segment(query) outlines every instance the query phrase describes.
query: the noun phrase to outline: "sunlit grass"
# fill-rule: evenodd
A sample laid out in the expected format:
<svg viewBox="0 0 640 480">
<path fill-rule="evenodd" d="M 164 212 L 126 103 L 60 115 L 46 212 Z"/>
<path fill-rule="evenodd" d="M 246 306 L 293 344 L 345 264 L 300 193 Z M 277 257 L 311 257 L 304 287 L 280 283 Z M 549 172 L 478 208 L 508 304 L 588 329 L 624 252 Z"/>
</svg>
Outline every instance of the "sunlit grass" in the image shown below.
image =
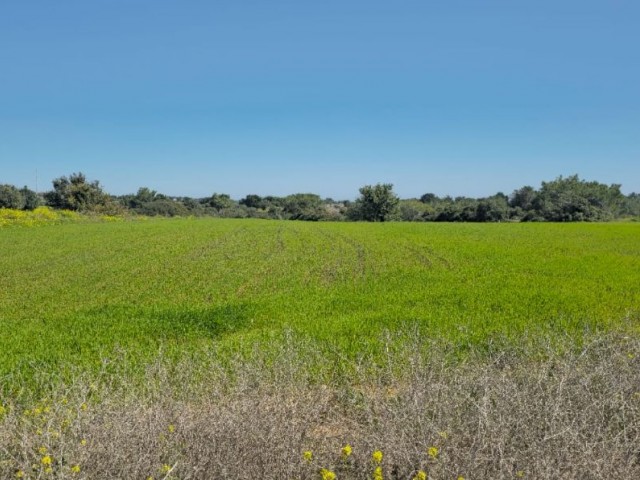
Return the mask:
<svg viewBox="0 0 640 480">
<path fill-rule="evenodd" d="M 0 320 L 0 372 L 6 389 L 19 374 L 22 384 L 34 368 L 54 368 L 58 375 L 68 366 L 97 369 L 104 358 L 125 352 L 131 362 L 148 360 L 161 350 L 171 358 L 215 344 L 218 349 L 237 352 L 256 340 L 279 337 L 285 327 L 310 338 L 329 355 L 347 359 L 380 350 L 378 339 L 383 331 L 412 329 L 457 345 L 462 355 L 467 348 L 492 350 L 508 343 L 535 342 L 537 338 L 575 337 L 601 330 L 638 330 L 640 303 L 640 224 L 381 224 L 305 223 L 251 220 L 185 219 L 111 223 L 68 223 L 36 229 L 0 228 Z"/>
</svg>

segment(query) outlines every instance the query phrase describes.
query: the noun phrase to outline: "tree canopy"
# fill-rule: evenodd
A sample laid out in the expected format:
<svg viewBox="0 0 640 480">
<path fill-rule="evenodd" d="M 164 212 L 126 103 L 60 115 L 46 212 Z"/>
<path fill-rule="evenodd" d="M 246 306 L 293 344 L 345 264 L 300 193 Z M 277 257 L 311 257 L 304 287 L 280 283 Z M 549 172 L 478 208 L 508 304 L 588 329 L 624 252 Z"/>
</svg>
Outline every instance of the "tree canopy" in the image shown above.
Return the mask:
<svg viewBox="0 0 640 480">
<path fill-rule="evenodd" d="M 393 184 L 379 184 L 374 185 L 365 185 L 359 189 L 360 196 L 356 201 L 354 206 L 352 215 L 354 219 L 375 222 L 383 222 L 389 219 L 394 212 L 395 214 L 399 201 L 399 199 L 393 191 Z"/>
</svg>

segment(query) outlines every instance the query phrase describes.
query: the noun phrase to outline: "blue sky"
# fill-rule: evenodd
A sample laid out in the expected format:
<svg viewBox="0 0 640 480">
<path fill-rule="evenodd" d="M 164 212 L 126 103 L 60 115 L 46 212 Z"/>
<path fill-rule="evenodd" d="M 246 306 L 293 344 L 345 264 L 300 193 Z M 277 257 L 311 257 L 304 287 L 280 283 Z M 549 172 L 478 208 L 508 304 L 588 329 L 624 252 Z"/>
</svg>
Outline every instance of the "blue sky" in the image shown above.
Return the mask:
<svg viewBox="0 0 640 480">
<path fill-rule="evenodd" d="M 249 193 L 282 195 L 309 191 L 339 199 L 354 198 L 360 185 L 390 181 L 402 198 L 426 193 L 481 196 L 576 173 L 589 180 L 622 184 L 625 192 L 640 191 L 640 2 L 616 0 L 590 1 L 331 1 L 60 0 L 54 1 L 7 0 L 0 3 L 0 183 L 34 186 L 37 169 L 39 190 L 49 189 L 53 178 L 80 170 L 114 194 L 134 193 L 142 185 L 170 195 L 206 196 L 219 191 L 238 199 Z"/>
</svg>

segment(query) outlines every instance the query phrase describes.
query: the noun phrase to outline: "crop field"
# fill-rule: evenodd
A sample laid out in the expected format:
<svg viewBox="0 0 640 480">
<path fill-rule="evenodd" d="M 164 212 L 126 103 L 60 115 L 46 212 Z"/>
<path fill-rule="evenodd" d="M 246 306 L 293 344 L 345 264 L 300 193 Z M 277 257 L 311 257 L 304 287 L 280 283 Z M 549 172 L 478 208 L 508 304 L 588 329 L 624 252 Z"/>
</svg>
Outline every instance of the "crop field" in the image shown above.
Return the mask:
<svg viewBox="0 0 640 480">
<path fill-rule="evenodd" d="M 378 473 L 387 478 L 466 478 L 625 478 L 640 471 L 640 364 L 640 224 L 506 224 L 314 223 L 224 219 L 177 219 L 103 222 L 70 222 L 53 225 L 0 227 L 0 477 L 41 478 L 235 478 L 258 476 L 269 478 L 372 478 Z M 379 448 L 385 460 L 370 457 Z M 340 450 L 348 443 L 354 454 Z"/>
<path fill-rule="evenodd" d="M 12 228 L 0 230 L 0 315 L 3 332 L 0 353 L 0 374 L 5 375 L 36 362 L 57 367 L 66 363 L 91 367 L 116 349 L 130 351 L 132 355 L 156 354 L 159 348 L 182 350 L 211 342 L 241 344 L 253 338 L 280 334 L 285 329 L 294 329 L 347 356 L 374 347 L 380 332 L 413 328 L 464 346 L 485 347 L 495 341 L 533 341 L 541 334 L 579 337 L 587 331 L 638 328 L 640 304 L 640 224 L 498 225 L 341 224 L 227 220 L 177 220 L 161 221 L 58 225 L 38 228 Z"/>
</svg>

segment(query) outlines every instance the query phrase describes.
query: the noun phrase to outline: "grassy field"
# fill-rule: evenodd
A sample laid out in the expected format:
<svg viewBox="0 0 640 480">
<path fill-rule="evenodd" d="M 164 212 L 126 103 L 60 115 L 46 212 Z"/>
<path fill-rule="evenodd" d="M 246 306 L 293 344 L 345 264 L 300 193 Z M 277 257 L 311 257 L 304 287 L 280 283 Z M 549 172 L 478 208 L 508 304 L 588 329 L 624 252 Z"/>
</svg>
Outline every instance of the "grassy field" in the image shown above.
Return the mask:
<svg viewBox="0 0 640 480">
<path fill-rule="evenodd" d="M 27 370 L 34 365 L 59 366 L 68 363 L 92 368 L 116 349 L 146 359 L 159 351 L 181 351 L 213 342 L 237 346 L 254 339 L 280 335 L 287 327 L 349 357 L 375 347 L 382 330 L 415 329 L 456 344 L 463 350 L 469 346 L 489 348 L 492 343 L 534 341 L 542 335 L 580 337 L 583 333 L 614 328 L 635 331 L 640 324 L 640 224 L 346 224 L 187 219 L 183 220 L 56 225 L 37 228 L 6 228 L 0 231 L 0 317 L 3 331 L 0 340 L 0 376 Z"/>
<path fill-rule="evenodd" d="M 341 478 L 372 478 L 370 452 L 379 447 L 385 451 L 385 478 L 411 478 L 423 468 L 434 478 L 558 478 L 611 478 L 640 473 L 640 391 L 638 330 L 640 326 L 640 224 L 415 224 L 307 223 L 251 220 L 179 219 L 106 222 L 70 222 L 32 227 L 4 226 L 0 231 L 0 477 L 43 478 L 54 473 L 60 478 L 195 478 L 259 476 L 263 478 L 321 478 L 320 468 L 331 468 Z M 346 442 L 357 451 L 348 462 L 338 454 Z M 314 461 L 299 460 L 306 448 L 314 449 Z M 425 453 L 431 446 L 443 449 L 438 459 Z M 81 463 L 81 473 L 64 457 Z"/>
</svg>

